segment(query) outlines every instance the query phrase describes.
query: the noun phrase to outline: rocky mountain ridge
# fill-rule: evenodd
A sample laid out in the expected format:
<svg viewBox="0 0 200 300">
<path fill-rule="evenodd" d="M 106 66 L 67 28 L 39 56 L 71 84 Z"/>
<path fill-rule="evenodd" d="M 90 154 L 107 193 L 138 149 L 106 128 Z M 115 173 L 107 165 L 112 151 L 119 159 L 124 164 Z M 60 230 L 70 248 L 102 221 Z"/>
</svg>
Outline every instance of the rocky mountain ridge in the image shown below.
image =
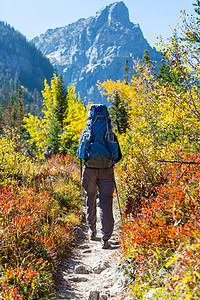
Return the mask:
<svg viewBox="0 0 200 300">
<path fill-rule="evenodd" d="M 8 92 L 9 91 L 17 88 L 10 85 L 10 81 L 15 80 L 15 82 L 20 81 L 21 85 L 28 89 L 28 91 L 33 93 L 36 89 L 39 94 L 44 87 L 44 79 L 50 80 L 53 75 L 54 69 L 48 59 L 44 56 L 40 50 L 36 48 L 34 44 L 30 42 L 28 42 L 24 36 L 9 25 L 3 22 L 0 22 L 0 102 L 4 107 L 8 102 Z M 28 101 L 32 101 L 33 100 L 32 96 Z"/>
<path fill-rule="evenodd" d="M 91 101 L 95 103 L 99 102 L 104 103 L 106 102 L 105 98 L 101 95 L 96 86 L 97 80 L 104 81 L 108 79 L 119 80 L 123 80 L 125 60 L 129 56 L 130 68 L 132 64 L 132 57 L 141 59 L 146 48 L 149 52 L 152 60 L 160 61 L 160 55 L 155 48 L 152 48 L 144 37 L 139 25 L 131 22 L 129 18 L 129 12 L 123 1 L 119 1 L 109 5 L 101 9 L 94 17 L 90 17 L 86 19 L 82 18 L 75 22 L 64 27 L 46 30 L 46 33 L 34 38 L 33 41 L 38 48 L 48 57 L 55 68 L 58 72 L 62 72 L 66 84 L 73 83 L 76 87 L 76 92 L 78 92 L 85 102 Z"/>
</svg>

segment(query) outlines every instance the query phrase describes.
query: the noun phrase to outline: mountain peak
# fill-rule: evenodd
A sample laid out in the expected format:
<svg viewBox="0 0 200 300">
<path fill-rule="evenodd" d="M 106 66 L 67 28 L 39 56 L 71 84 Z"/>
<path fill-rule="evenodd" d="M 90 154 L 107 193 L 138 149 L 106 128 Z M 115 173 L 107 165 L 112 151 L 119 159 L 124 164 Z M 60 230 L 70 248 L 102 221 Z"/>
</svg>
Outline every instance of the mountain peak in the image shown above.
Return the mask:
<svg viewBox="0 0 200 300">
<path fill-rule="evenodd" d="M 131 23 L 129 17 L 129 13 L 128 9 L 122 0 L 119 2 L 115 2 L 103 8 L 98 12 L 96 14 L 96 22 L 101 24 L 104 23 L 104 24 L 108 22 L 109 24 L 114 21 L 115 22 L 119 22 L 125 26 L 130 26 Z"/>
<path fill-rule="evenodd" d="M 54 66 L 59 72 L 62 71 L 64 80 L 67 84 L 71 83 L 76 86 L 76 90 L 81 96 L 85 103 L 89 101 L 96 103 L 107 103 L 104 96 L 100 94 L 96 85 L 97 81 L 103 82 L 108 79 L 119 80 L 124 80 L 124 65 L 127 57 L 132 58 L 132 57 L 142 59 L 145 48 L 149 51 L 152 60 L 160 61 L 160 57 L 156 50 L 151 48 L 144 36 L 139 26 L 130 22 L 128 9 L 125 5 L 123 1 L 118 1 L 104 7 L 93 16 L 86 19 L 82 19 L 72 24 L 67 25 L 64 29 L 57 29 L 49 34 L 42 35 L 33 41 L 49 58 L 52 62 Z M 134 72 L 130 71 L 130 77 Z"/>
<path fill-rule="evenodd" d="M 122 25 L 125 21 L 125 24 L 130 23 L 129 14 L 128 8 L 126 6 L 123 1 L 119 1 L 121 2 L 116 2 L 112 4 L 111 5 L 109 11 L 109 15 L 110 19 L 113 19 L 122 23 Z"/>
</svg>

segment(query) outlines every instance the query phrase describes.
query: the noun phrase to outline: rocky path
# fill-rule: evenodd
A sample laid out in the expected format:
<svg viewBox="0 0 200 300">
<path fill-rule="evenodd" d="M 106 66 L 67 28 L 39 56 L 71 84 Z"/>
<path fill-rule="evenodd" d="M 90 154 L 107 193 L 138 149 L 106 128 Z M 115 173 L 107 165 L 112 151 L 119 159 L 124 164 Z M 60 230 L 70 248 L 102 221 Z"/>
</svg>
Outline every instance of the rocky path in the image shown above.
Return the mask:
<svg viewBox="0 0 200 300">
<path fill-rule="evenodd" d="M 124 274 L 123 269 L 120 263 L 120 258 L 118 237 L 120 221 L 117 204 L 114 205 L 115 224 L 114 231 L 110 242 L 112 246 L 110 249 L 101 249 L 101 236 L 100 227 L 99 210 L 97 207 L 97 237 L 95 241 L 90 241 L 87 232 L 88 229 L 86 225 L 82 227 L 82 230 L 78 229 L 78 244 L 73 251 L 72 255 L 60 265 L 57 296 L 57 300 L 72 299 L 91 300 L 102 299 L 100 300 L 113 299 L 118 300 L 127 299 L 125 300 L 132 299 L 128 295 L 127 287 L 128 279 Z"/>
</svg>

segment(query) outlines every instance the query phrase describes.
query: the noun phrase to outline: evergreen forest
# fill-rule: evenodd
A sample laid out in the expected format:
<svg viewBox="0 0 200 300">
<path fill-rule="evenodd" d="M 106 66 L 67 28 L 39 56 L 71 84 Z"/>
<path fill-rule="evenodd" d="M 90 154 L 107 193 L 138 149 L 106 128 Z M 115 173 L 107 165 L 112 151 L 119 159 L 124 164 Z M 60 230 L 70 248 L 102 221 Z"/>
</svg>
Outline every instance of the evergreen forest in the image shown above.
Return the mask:
<svg viewBox="0 0 200 300">
<path fill-rule="evenodd" d="M 35 47 L 33 43 L 27 41 L 24 36 L 9 25 L 3 22 L 0 22 L 0 104 L 3 109 L 8 105 L 11 97 L 17 97 L 18 88 L 19 82 L 23 89 L 23 97 L 26 110 L 35 114 L 39 115 L 42 107 L 42 98 L 41 91 L 43 87 L 43 82 L 45 78 L 49 81 L 53 74 L 54 70 L 48 59 Z"/>
</svg>

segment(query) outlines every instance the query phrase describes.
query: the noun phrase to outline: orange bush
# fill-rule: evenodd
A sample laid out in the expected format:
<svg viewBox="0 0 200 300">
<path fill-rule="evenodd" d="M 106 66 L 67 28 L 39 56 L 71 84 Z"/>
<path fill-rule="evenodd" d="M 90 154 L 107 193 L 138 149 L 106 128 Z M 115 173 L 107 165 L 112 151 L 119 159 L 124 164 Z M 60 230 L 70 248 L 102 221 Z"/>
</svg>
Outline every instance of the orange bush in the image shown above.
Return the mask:
<svg viewBox="0 0 200 300">
<path fill-rule="evenodd" d="M 46 298 L 50 299 L 54 292 L 53 287 L 53 275 L 60 260 L 63 254 L 69 250 L 70 244 L 73 239 L 73 227 L 78 225 L 80 221 L 80 213 L 78 200 L 80 193 L 76 184 L 78 181 L 77 166 L 73 157 L 61 157 L 57 156 L 51 160 L 45 165 L 38 167 L 37 172 L 31 173 L 31 185 L 36 186 L 33 188 L 17 187 L 3 188 L 0 195 L 0 266 L 2 274 L 0 285 L 0 292 L 3 299 L 42 299 Z M 64 198 L 66 188 L 70 197 L 67 209 L 61 205 L 54 196 L 57 189 L 60 189 L 61 185 Z"/>
<path fill-rule="evenodd" d="M 121 240 L 122 250 L 125 257 L 131 257 L 134 264 L 144 274 L 154 264 L 156 267 L 160 262 L 155 254 L 157 251 L 162 252 L 163 261 L 173 252 L 177 249 L 178 245 L 182 242 L 186 242 L 193 243 L 200 231 L 200 196 L 199 192 L 200 180 L 200 173 L 197 165 L 189 164 L 180 166 L 176 164 L 175 165 L 166 167 L 163 175 L 166 181 L 159 186 L 151 188 L 153 196 L 140 198 L 140 210 L 135 214 L 133 211 L 127 218 L 126 222 L 121 231 Z M 199 155 L 187 155 L 187 161 L 200 161 Z"/>
</svg>

